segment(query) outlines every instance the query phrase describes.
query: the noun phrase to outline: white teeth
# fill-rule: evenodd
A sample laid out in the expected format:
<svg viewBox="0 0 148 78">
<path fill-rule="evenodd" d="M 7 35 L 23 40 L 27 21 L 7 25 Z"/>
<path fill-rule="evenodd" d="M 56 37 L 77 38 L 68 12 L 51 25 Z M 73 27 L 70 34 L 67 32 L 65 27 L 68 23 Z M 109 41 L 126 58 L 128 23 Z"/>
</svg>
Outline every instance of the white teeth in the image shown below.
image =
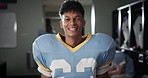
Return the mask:
<svg viewBox="0 0 148 78">
<path fill-rule="evenodd" d="M 78 28 L 68 28 L 71 30 L 76 30 Z"/>
</svg>

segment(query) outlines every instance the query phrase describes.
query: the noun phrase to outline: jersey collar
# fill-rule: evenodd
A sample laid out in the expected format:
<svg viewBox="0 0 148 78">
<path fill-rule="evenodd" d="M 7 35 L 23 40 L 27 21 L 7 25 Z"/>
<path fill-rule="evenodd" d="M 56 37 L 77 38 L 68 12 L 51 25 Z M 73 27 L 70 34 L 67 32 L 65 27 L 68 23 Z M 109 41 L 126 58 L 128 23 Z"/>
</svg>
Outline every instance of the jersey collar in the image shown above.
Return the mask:
<svg viewBox="0 0 148 78">
<path fill-rule="evenodd" d="M 85 37 L 87 38 L 81 43 L 75 47 L 74 48 L 66 44 L 62 39 L 60 35 L 64 36 L 60 33 L 59 32 L 56 36 L 57 39 L 70 50 L 70 51 L 75 52 L 81 48 L 87 41 L 88 43 L 88 39 L 89 41 L 92 35 L 90 34 L 85 35 L 87 36 L 82 36 L 82 38 L 86 38 Z"/>
</svg>

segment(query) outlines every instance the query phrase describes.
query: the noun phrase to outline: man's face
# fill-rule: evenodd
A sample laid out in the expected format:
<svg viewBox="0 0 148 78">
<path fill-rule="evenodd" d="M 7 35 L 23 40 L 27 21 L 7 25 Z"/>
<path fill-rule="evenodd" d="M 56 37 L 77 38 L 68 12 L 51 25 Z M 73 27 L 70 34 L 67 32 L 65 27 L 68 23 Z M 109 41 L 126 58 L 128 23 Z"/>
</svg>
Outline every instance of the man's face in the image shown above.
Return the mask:
<svg viewBox="0 0 148 78">
<path fill-rule="evenodd" d="M 62 27 L 65 33 L 65 36 L 69 36 L 74 37 L 83 35 L 82 34 L 82 30 L 85 25 L 85 21 L 81 14 L 81 13 L 74 11 L 67 11 L 69 12 L 65 12 L 61 17 L 61 22 L 60 20 L 61 29 Z"/>
</svg>

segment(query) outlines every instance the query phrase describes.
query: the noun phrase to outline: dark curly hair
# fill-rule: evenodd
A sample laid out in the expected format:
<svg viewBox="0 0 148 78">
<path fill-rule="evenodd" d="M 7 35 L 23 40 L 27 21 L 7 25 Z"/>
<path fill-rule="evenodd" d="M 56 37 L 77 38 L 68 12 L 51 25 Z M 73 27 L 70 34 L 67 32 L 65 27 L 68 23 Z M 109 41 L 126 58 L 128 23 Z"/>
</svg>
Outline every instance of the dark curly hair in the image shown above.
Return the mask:
<svg viewBox="0 0 148 78">
<path fill-rule="evenodd" d="M 83 18 L 85 13 L 85 12 L 83 7 L 81 3 L 77 1 L 71 0 L 73 1 L 69 0 L 68 1 L 64 1 L 64 2 L 61 6 L 59 11 L 59 15 L 62 16 L 65 12 L 72 11 L 80 12 Z"/>
</svg>

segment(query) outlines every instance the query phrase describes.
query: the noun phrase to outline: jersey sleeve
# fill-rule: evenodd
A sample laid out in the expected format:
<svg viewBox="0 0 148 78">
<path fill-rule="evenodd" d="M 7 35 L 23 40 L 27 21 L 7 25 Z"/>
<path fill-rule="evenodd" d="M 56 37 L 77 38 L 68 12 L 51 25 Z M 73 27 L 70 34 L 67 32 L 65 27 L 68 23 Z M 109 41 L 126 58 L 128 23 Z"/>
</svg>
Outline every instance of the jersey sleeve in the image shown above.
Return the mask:
<svg viewBox="0 0 148 78">
<path fill-rule="evenodd" d="M 112 61 L 114 57 L 116 46 L 116 44 L 113 39 L 112 40 L 109 46 L 106 51 L 101 53 L 98 58 L 99 58 L 97 61 L 98 65 L 97 63 L 97 70 L 96 68 L 97 73 L 95 74 L 100 75 L 106 73 L 110 68 Z"/>
<path fill-rule="evenodd" d="M 125 54 L 123 52 L 119 52 L 117 54 L 116 52 L 113 62 L 114 60 L 114 64 L 115 63 L 118 65 L 124 65 L 126 63 Z"/>
<path fill-rule="evenodd" d="M 48 67 L 47 69 L 45 62 L 44 57 L 42 57 L 42 54 L 36 42 L 34 42 L 33 45 L 32 49 L 33 51 L 33 55 L 34 59 L 38 66 L 38 68 L 37 68 L 39 72 L 48 77 L 51 77 L 51 71 Z"/>
</svg>

